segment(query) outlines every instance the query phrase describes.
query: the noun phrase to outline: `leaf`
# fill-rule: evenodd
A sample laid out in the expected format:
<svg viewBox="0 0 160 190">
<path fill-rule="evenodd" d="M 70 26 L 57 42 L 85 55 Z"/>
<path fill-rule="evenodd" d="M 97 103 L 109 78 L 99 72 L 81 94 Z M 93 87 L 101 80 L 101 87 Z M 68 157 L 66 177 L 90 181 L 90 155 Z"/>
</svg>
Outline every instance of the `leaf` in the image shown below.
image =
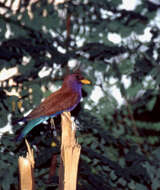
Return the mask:
<svg viewBox="0 0 160 190">
<path fill-rule="evenodd" d="M 113 21 L 108 23 L 107 26 L 111 32 L 117 32 L 122 26 L 120 22 L 113 20 Z"/>
<path fill-rule="evenodd" d="M 32 87 L 33 92 L 32 93 L 33 98 L 32 101 L 34 105 L 38 105 L 41 101 L 42 97 L 42 92 L 40 86 L 36 84 L 33 84 Z"/>
<path fill-rule="evenodd" d="M 156 158 L 156 159 L 160 160 L 160 148 L 159 147 L 155 149 L 152 153 Z"/>
<path fill-rule="evenodd" d="M 142 184 L 138 183 L 136 183 L 135 188 L 137 190 L 147 190 L 147 187 Z"/>
<path fill-rule="evenodd" d="M 150 111 L 152 111 L 155 105 L 157 98 L 158 97 L 153 97 L 147 104 L 147 109 Z"/>
<path fill-rule="evenodd" d="M 6 109 L 3 105 L 3 104 L 0 103 L 0 116 L 1 120 L 0 124 L 0 128 L 5 126 L 7 124 L 8 120 L 7 115 L 8 117 L 8 113 Z"/>
<path fill-rule="evenodd" d="M 136 83 L 136 84 L 130 86 L 127 90 L 128 95 L 130 98 L 135 97 L 142 88 L 142 85 L 140 83 Z"/>
<path fill-rule="evenodd" d="M 113 6 L 113 7 L 117 7 L 118 5 L 122 3 L 122 0 L 112 0 L 111 3 Z"/>
<path fill-rule="evenodd" d="M 144 24 L 139 22 L 139 24 L 138 22 L 134 28 L 134 30 L 138 35 L 139 33 L 139 35 L 144 33 L 145 25 Z"/>
</svg>

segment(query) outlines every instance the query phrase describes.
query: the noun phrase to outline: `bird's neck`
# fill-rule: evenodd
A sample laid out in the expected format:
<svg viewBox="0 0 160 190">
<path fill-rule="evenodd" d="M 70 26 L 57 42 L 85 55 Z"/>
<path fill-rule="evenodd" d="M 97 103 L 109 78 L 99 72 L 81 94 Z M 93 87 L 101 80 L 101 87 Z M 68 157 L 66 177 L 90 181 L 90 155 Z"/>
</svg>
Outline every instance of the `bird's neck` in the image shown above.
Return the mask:
<svg viewBox="0 0 160 190">
<path fill-rule="evenodd" d="M 82 84 L 80 83 L 69 82 L 71 83 L 64 84 L 63 87 L 70 89 L 75 92 L 79 94 L 81 98 L 81 94 Z"/>
<path fill-rule="evenodd" d="M 79 84 L 75 83 L 77 84 L 73 83 L 69 86 L 73 89 L 72 90 L 78 93 L 81 93 L 82 84 L 78 83 Z"/>
</svg>

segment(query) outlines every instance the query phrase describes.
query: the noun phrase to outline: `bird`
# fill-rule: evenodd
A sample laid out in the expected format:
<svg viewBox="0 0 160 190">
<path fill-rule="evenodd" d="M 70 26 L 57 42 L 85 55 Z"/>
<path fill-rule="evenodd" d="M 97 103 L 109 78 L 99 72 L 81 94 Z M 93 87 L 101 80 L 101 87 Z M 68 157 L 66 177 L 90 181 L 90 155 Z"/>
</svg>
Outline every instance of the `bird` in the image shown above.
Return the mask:
<svg viewBox="0 0 160 190">
<path fill-rule="evenodd" d="M 28 116 L 21 118 L 18 122 L 22 121 L 26 122 L 27 120 L 27 125 L 25 126 L 20 134 L 16 139 L 16 141 L 19 141 L 23 139 L 34 127 L 47 120 L 51 118 L 53 118 L 60 114 L 64 112 L 69 112 L 73 110 L 79 103 L 82 96 L 82 84 L 90 84 L 91 82 L 87 79 L 84 78 L 81 73 L 72 73 L 74 74 L 70 74 L 65 77 L 61 88 L 50 95 L 39 105 L 34 109 L 31 112 Z"/>
</svg>

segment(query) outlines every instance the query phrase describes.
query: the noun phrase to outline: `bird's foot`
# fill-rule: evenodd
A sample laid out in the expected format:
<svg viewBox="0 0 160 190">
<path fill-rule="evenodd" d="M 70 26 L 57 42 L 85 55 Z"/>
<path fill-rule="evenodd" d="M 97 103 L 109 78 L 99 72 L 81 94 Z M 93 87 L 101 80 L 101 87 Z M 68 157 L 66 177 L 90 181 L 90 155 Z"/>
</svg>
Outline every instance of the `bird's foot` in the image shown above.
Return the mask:
<svg viewBox="0 0 160 190">
<path fill-rule="evenodd" d="M 76 130 L 79 129 L 79 126 L 76 124 L 75 119 L 74 117 L 71 117 L 72 125 L 72 130 Z"/>
<path fill-rule="evenodd" d="M 71 121 L 72 130 L 76 130 L 81 128 L 76 124 L 75 119 L 75 118 L 71 116 L 70 112 L 64 112 L 62 113 L 66 118 L 66 120 L 67 118 L 70 123 Z"/>
<path fill-rule="evenodd" d="M 54 120 L 52 117 L 50 120 L 51 128 L 51 130 L 53 134 L 53 136 L 57 136 L 57 133 L 55 125 Z"/>
</svg>

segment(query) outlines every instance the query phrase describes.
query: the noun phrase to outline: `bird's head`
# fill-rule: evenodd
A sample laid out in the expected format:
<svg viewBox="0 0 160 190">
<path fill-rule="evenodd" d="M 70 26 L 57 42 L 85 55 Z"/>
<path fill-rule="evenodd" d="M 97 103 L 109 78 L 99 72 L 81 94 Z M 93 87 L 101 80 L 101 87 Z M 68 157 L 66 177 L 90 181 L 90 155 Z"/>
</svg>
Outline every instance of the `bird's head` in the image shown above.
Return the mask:
<svg viewBox="0 0 160 190">
<path fill-rule="evenodd" d="M 91 82 L 83 77 L 82 74 L 78 73 L 73 73 L 75 74 L 71 74 L 65 77 L 63 84 L 63 86 L 66 86 L 67 84 L 67 87 L 70 87 L 76 90 L 77 88 L 77 90 L 81 89 L 82 84 L 91 84 Z"/>
</svg>

